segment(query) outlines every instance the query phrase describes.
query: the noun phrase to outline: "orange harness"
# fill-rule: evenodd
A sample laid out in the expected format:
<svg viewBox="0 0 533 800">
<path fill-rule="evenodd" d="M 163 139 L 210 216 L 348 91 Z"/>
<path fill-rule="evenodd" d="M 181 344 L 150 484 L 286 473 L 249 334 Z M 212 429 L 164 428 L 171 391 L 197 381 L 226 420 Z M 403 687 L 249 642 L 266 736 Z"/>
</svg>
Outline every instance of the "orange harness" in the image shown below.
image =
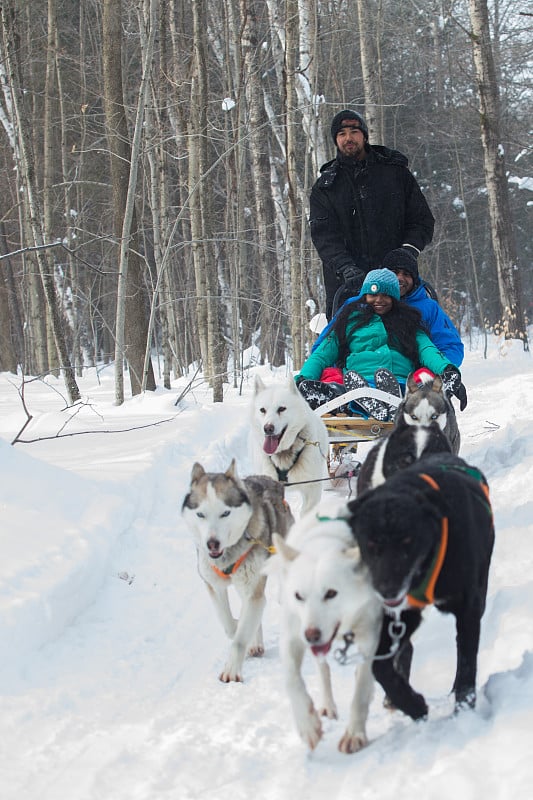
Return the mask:
<svg viewBox="0 0 533 800">
<path fill-rule="evenodd" d="M 252 550 L 252 548 L 248 549 L 250 550 L 245 551 L 233 565 L 231 565 L 224 570 L 220 570 L 218 567 L 213 564 L 211 565 L 211 569 L 220 577 L 226 580 L 229 580 L 235 572 L 236 572 Z"/>
<path fill-rule="evenodd" d="M 256 545 L 260 546 L 267 551 L 270 555 L 275 553 L 277 549 L 272 545 L 267 545 L 259 539 L 255 539 L 247 536 L 246 538 L 251 542 L 252 546 L 239 557 L 235 563 L 222 570 L 213 564 L 210 565 L 212 570 L 220 577 L 226 580 L 229 580 L 239 568 Z M 288 505 L 285 500 L 283 502 L 287 509 L 290 507 Z"/>
<path fill-rule="evenodd" d="M 440 543 L 437 552 L 423 581 L 420 586 L 407 595 L 407 599 L 409 603 L 410 607 L 420 609 L 434 603 L 434 595 L 435 587 L 446 553 L 448 541 L 448 520 L 446 516 L 442 518 Z M 424 473 L 419 476 L 439 492 L 440 488 L 432 477 Z"/>
</svg>

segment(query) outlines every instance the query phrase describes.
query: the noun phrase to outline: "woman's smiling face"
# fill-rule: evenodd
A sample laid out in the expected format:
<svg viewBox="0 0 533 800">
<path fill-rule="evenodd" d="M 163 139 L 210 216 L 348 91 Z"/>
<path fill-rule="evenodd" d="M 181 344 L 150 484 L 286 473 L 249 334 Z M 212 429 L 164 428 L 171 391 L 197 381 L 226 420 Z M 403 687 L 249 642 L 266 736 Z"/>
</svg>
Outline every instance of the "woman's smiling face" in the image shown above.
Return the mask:
<svg viewBox="0 0 533 800">
<path fill-rule="evenodd" d="M 372 307 L 375 313 L 381 316 L 387 313 L 391 310 L 393 302 L 391 297 L 388 295 L 379 293 L 377 294 L 365 294 L 365 302 Z"/>
</svg>

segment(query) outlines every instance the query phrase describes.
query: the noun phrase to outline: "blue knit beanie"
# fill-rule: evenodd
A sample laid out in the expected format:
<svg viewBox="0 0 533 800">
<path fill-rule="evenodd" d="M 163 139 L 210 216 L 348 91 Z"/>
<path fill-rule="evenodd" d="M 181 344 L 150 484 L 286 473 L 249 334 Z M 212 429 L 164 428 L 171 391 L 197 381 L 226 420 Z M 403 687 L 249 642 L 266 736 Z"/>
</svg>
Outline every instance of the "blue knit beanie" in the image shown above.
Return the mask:
<svg viewBox="0 0 533 800">
<path fill-rule="evenodd" d="M 373 295 L 380 294 L 385 294 L 397 300 L 401 299 L 398 279 L 394 272 L 386 268 L 382 268 L 369 271 L 365 278 L 364 282 L 361 288 L 361 295 L 369 294 Z"/>
</svg>

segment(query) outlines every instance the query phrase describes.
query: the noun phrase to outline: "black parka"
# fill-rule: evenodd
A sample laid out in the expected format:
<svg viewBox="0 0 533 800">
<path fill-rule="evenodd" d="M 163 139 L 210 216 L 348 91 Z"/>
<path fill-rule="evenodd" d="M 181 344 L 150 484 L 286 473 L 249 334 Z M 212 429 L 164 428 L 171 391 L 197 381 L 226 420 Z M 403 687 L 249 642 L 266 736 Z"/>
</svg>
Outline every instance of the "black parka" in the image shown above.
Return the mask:
<svg viewBox="0 0 533 800">
<path fill-rule="evenodd" d="M 408 168 L 408 160 L 401 152 L 381 146 L 367 145 L 367 157 L 362 162 L 344 159 L 339 155 L 321 168 L 321 174 L 311 190 L 310 203 L 310 226 L 312 240 L 322 261 L 327 302 L 326 314 L 330 319 L 333 300 L 336 290 L 343 282 L 342 269 L 347 266 L 354 266 L 360 274 L 361 282 L 368 271 L 380 267 L 382 259 L 388 252 L 405 244 L 411 244 L 420 252 L 431 241 L 434 227 L 434 217 L 416 180 Z"/>
</svg>

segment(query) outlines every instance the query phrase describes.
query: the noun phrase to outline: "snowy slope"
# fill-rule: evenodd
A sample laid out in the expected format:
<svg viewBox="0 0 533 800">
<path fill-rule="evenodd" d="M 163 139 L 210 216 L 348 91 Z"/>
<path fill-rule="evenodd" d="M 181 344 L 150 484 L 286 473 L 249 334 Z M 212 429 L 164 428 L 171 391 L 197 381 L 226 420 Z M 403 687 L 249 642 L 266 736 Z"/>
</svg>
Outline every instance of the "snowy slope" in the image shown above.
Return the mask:
<svg viewBox="0 0 533 800">
<path fill-rule="evenodd" d="M 252 470 L 247 441 L 247 415 L 251 381 L 241 396 L 229 386 L 224 404 L 212 405 L 206 390 L 187 395 L 180 408 L 173 406 L 184 381 L 177 381 L 172 391 L 128 400 L 120 409 L 113 405 L 112 374 L 90 374 L 79 383 L 87 405 L 66 415 L 60 381 L 35 382 L 26 386 L 26 401 L 34 419 L 22 436 L 42 441 L 8 446 L 25 420 L 13 376 L 0 375 L 0 499 L 3 515 L 0 568 L 1 726 L 0 784 L 4 800 L 167 800 L 246 800 L 396 799 L 422 795 L 432 800 L 451 799 L 530 800 L 533 783 L 533 578 L 533 376 L 531 358 L 517 343 L 500 348 L 494 339 L 487 361 L 477 347 L 467 354 L 463 374 L 470 402 L 459 420 L 463 441 L 461 455 L 485 471 L 491 486 L 497 533 L 479 660 L 480 699 L 476 711 L 453 716 L 449 692 L 455 667 L 454 622 L 431 610 L 415 640 L 414 684 L 430 703 L 430 720 L 418 724 L 382 708 L 382 690 L 377 687 L 369 722 L 370 747 L 351 757 L 335 750 L 345 724 L 352 683 L 350 668 L 333 664 L 333 679 L 341 720 L 325 722 L 326 737 L 310 755 L 295 733 L 283 685 L 278 651 L 279 611 L 275 582 L 270 583 L 265 621 L 266 658 L 245 661 L 245 683 L 223 685 L 216 679 L 228 647 L 196 570 L 193 543 L 178 514 L 194 460 L 213 470 L 225 469 L 234 455 L 243 474 Z M 303 665 L 310 689 L 317 685 L 311 657 Z"/>
</svg>

